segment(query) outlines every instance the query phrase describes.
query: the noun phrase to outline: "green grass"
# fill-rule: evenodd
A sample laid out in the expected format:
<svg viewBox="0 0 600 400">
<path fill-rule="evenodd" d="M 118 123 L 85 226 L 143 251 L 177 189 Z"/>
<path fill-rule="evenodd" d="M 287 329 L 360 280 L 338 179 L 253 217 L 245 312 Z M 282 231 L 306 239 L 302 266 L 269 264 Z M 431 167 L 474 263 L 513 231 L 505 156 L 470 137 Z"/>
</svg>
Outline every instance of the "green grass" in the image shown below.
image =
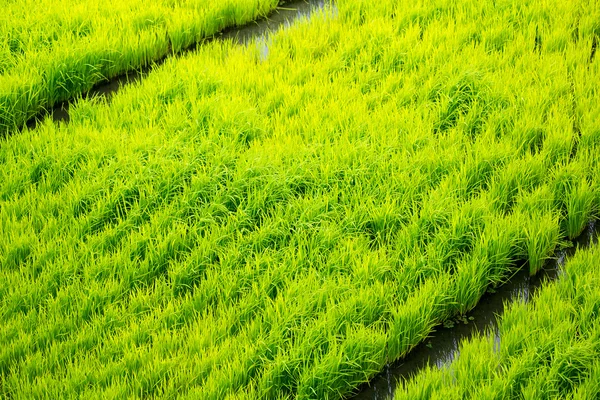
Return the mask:
<svg viewBox="0 0 600 400">
<path fill-rule="evenodd" d="M 56 125 L 50 120 L 4 140 L 0 146 L 0 287 L 0 394 L 18 398 L 52 397 L 341 398 L 417 345 L 438 323 L 472 309 L 488 286 L 502 283 L 525 260 L 534 274 L 565 238 L 575 236 L 598 211 L 600 104 L 596 83 L 600 77 L 600 62 L 589 59 L 600 8 L 588 2 L 519 2 L 445 1 L 423 2 L 346 0 L 269 38 L 268 56 L 255 41 L 245 48 L 229 42 L 203 45 L 195 53 L 166 62 L 143 81 L 119 92 L 108 105 L 100 99 L 79 100 L 71 110 L 71 123 Z"/>
<path fill-rule="evenodd" d="M 600 300 L 600 264 L 598 260 L 600 251 L 597 245 L 588 250 L 579 250 L 575 256 L 565 264 L 562 275 L 557 282 L 545 285 L 528 303 L 524 300 L 511 304 L 500 320 L 497 334 L 480 335 L 461 343 L 456 358 L 448 365 L 442 368 L 428 367 L 406 382 L 395 394 L 396 399 L 476 398 L 480 399 L 537 398 L 593 399 L 600 397 L 600 322 L 598 311 Z"/>
<path fill-rule="evenodd" d="M 196 0 L 142 1 L 103 1 L 99 2 L 75 0 L 62 1 L 52 0 L 36 1 L 35 0 L 2 1 L 2 13 L 0 17 L 0 135 L 4 135 L 21 126 L 31 117 L 61 101 L 67 100 L 90 89 L 96 84 L 121 74 L 147 66 L 169 54 L 177 52 L 228 27 L 244 24 L 275 10 L 278 0 L 224 0 L 218 1 Z"/>
</svg>

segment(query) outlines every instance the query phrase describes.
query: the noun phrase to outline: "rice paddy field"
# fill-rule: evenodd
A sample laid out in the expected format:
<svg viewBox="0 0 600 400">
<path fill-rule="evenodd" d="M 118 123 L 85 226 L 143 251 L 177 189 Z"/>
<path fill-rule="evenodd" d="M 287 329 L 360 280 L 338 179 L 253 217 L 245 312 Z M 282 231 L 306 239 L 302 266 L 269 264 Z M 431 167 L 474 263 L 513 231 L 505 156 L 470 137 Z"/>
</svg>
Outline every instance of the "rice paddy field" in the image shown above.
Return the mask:
<svg viewBox="0 0 600 400">
<path fill-rule="evenodd" d="M 430 369 L 417 376 L 404 388 L 396 393 L 396 399 L 435 398 L 455 399 L 470 398 L 486 399 L 499 398 L 525 398 L 529 399 L 546 398 L 593 399 L 600 398 L 600 329 L 598 310 L 600 304 L 599 253 L 597 246 L 592 250 L 578 252 L 576 256 L 566 264 L 563 277 L 554 285 L 544 287 L 530 303 L 520 302 L 512 304 L 502 318 L 499 337 L 480 336 L 463 344 L 456 360 L 445 369 Z"/>
<path fill-rule="evenodd" d="M 275 9 L 277 1 L 194 1 L 116 2 L 4 0 L 0 28 L 0 124 L 5 129 L 0 144 L 0 397 L 19 399 L 46 398 L 347 399 L 388 364 L 402 359 L 440 325 L 473 309 L 486 291 L 501 285 L 521 267 L 534 275 L 600 214 L 600 62 L 595 52 L 600 40 L 600 2 L 593 0 L 428 0 L 335 0 L 281 30 L 240 45 L 231 40 L 202 41 L 225 27 L 242 24 Z M 500 338 L 482 336 L 465 342 L 452 365 L 422 371 L 395 393 L 397 398 L 597 398 L 598 392 L 600 262 L 597 248 L 578 251 L 555 283 L 548 283 L 530 303 L 511 304 L 501 320 Z M 102 80 L 156 61 L 200 41 L 194 49 L 155 65 L 140 81 L 123 87 L 108 100 L 80 95 Z M 26 120 L 63 99 L 71 101 L 68 124 L 47 118 L 33 128 L 24 127 Z"/>
<path fill-rule="evenodd" d="M 169 54 L 176 53 L 228 27 L 240 25 L 266 15 L 278 5 L 277 0 L 136 0 L 123 2 L 114 0 L 94 2 L 87 0 L 2 0 L 0 18 L 0 135 L 21 125 L 39 112 L 91 89 L 94 85 L 124 73 L 147 66 Z"/>
</svg>

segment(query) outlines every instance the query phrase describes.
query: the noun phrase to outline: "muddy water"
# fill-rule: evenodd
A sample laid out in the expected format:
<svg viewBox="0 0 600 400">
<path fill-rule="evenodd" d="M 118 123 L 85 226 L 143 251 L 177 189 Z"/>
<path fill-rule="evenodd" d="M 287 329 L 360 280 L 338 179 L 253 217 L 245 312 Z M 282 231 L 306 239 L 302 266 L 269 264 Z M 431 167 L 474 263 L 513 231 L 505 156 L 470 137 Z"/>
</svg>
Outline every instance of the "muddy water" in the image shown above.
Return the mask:
<svg viewBox="0 0 600 400">
<path fill-rule="evenodd" d="M 267 33 L 276 31 L 276 30 L 287 27 L 295 20 L 301 18 L 310 18 L 316 11 L 324 8 L 326 4 L 330 4 L 330 2 L 325 0 L 297 0 L 295 1 L 287 1 L 279 6 L 269 17 L 251 23 L 239 28 L 229 29 L 220 34 L 214 36 L 216 38 L 231 39 L 240 44 L 246 44 L 250 41 L 255 38 L 265 39 Z"/>
<path fill-rule="evenodd" d="M 253 39 L 257 39 L 257 44 L 261 50 L 261 54 L 265 59 L 268 55 L 268 34 L 289 26 L 294 21 L 300 18 L 309 18 L 317 11 L 323 9 L 329 4 L 335 13 L 335 6 L 331 0 L 292 0 L 290 1 L 282 1 L 280 6 L 275 9 L 269 16 L 240 27 L 228 28 L 212 37 L 206 39 L 198 44 L 216 40 L 231 39 L 241 45 L 246 45 Z M 137 71 L 132 71 L 97 85 L 82 97 L 86 98 L 98 96 L 109 100 L 112 95 L 125 85 L 139 81 L 151 71 L 152 67 L 147 67 Z M 30 129 L 34 129 L 43 117 L 47 115 L 55 122 L 69 122 L 69 107 L 72 101 L 64 101 L 55 106 L 47 113 L 33 118 L 26 123 Z M 196 44 L 174 56 L 197 49 Z M 153 65 L 160 65 L 173 55 L 156 61 Z"/>
<path fill-rule="evenodd" d="M 431 337 L 416 347 L 403 359 L 386 367 L 384 371 L 374 378 L 369 384 L 359 388 L 359 393 L 350 398 L 357 400 L 393 399 L 393 395 L 397 386 L 428 365 L 434 365 L 442 367 L 452 362 L 459 352 L 458 348 L 461 341 L 469 338 L 479 332 L 484 332 L 489 335 L 493 335 L 500 342 L 498 330 L 498 319 L 503 313 L 505 304 L 521 299 L 528 301 L 544 282 L 556 280 L 562 273 L 561 269 L 567 259 L 573 255 L 577 248 L 584 248 L 597 242 L 599 233 L 595 222 L 590 222 L 584 231 L 573 243 L 573 247 L 558 252 L 553 260 L 545 265 L 544 269 L 534 277 L 529 277 L 528 268 L 523 268 L 516 274 L 507 283 L 496 289 L 495 293 L 486 293 L 482 298 L 476 308 L 469 313 L 463 321 L 455 321 L 453 327 L 438 327 L 437 331 L 431 334 Z"/>
</svg>

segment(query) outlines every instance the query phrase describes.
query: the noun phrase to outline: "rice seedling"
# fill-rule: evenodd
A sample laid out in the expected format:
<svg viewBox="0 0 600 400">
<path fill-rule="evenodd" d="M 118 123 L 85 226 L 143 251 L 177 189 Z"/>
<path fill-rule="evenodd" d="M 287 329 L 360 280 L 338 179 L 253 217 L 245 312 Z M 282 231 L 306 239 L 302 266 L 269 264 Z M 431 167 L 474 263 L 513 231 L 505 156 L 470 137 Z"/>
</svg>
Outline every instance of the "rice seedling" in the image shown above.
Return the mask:
<svg viewBox="0 0 600 400">
<path fill-rule="evenodd" d="M 597 130 L 598 94 L 594 84 L 600 74 L 597 62 L 588 63 L 593 23 L 599 8 L 585 2 L 563 5 L 559 16 L 545 3 L 431 2 L 381 1 L 345 0 L 261 41 L 239 46 L 230 41 L 206 43 L 193 53 L 166 62 L 141 81 L 122 90 L 108 103 L 100 99 L 80 99 L 71 110 L 69 124 L 46 121 L 3 140 L 0 146 L 0 318 L 1 394 L 23 398 L 57 394 L 74 397 L 121 396 L 203 398 L 341 398 L 422 341 L 435 326 L 474 307 L 488 286 L 500 284 L 525 260 L 534 274 L 565 238 L 579 231 L 585 218 L 596 217 L 598 204 Z M 565 27 L 580 20 L 576 41 Z M 551 45 L 546 39 L 554 30 L 570 37 L 555 36 Z M 512 21 L 508 31 L 500 21 Z"/>
</svg>

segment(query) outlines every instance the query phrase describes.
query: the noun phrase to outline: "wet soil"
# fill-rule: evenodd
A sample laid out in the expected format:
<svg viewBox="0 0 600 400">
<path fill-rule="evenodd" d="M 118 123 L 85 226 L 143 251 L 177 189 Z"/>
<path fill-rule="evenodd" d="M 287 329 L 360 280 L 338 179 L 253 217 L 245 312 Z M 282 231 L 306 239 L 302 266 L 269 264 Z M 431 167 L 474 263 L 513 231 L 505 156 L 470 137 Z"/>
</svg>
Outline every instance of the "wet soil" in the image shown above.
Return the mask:
<svg viewBox="0 0 600 400">
<path fill-rule="evenodd" d="M 309 18 L 318 10 L 323 9 L 326 5 L 330 4 L 334 7 L 331 0 L 293 0 L 289 1 L 282 1 L 278 7 L 267 17 L 249 23 L 243 26 L 228 28 L 189 47 L 176 54 L 172 54 L 154 62 L 150 65 L 137 70 L 128 72 L 104 82 L 99 83 L 86 93 L 82 94 L 82 98 L 101 97 L 109 101 L 112 96 L 124 86 L 141 80 L 157 66 L 162 64 L 169 58 L 176 57 L 188 52 L 194 51 L 199 46 L 210 41 L 231 39 L 241 45 L 245 45 L 254 39 L 262 39 L 263 52 L 266 56 L 268 49 L 266 38 L 268 34 L 289 26 L 294 21 L 300 18 Z M 55 122 L 69 122 L 69 108 L 74 99 L 57 104 L 48 111 L 32 118 L 25 125 L 30 129 L 34 129 L 47 115 Z"/>
<path fill-rule="evenodd" d="M 507 283 L 484 295 L 476 307 L 463 318 L 458 319 L 445 326 L 440 326 L 431 334 L 429 338 L 413 349 L 405 358 L 386 366 L 384 370 L 369 383 L 360 387 L 358 393 L 350 398 L 357 400 L 393 399 L 396 387 L 419 372 L 428 365 L 442 367 L 452 362 L 459 353 L 459 343 L 479 333 L 495 336 L 499 342 L 498 321 L 504 312 L 505 306 L 520 299 L 528 301 L 532 296 L 544 283 L 558 279 L 562 273 L 562 265 L 580 248 L 585 248 L 597 243 L 599 232 L 595 222 L 590 222 L 581 235 L 572 242 L 573 246 L 559 251 L 551 261 L 535 276 L 530 276 L 526 266 L 520 269 Z"/>
</svg>

